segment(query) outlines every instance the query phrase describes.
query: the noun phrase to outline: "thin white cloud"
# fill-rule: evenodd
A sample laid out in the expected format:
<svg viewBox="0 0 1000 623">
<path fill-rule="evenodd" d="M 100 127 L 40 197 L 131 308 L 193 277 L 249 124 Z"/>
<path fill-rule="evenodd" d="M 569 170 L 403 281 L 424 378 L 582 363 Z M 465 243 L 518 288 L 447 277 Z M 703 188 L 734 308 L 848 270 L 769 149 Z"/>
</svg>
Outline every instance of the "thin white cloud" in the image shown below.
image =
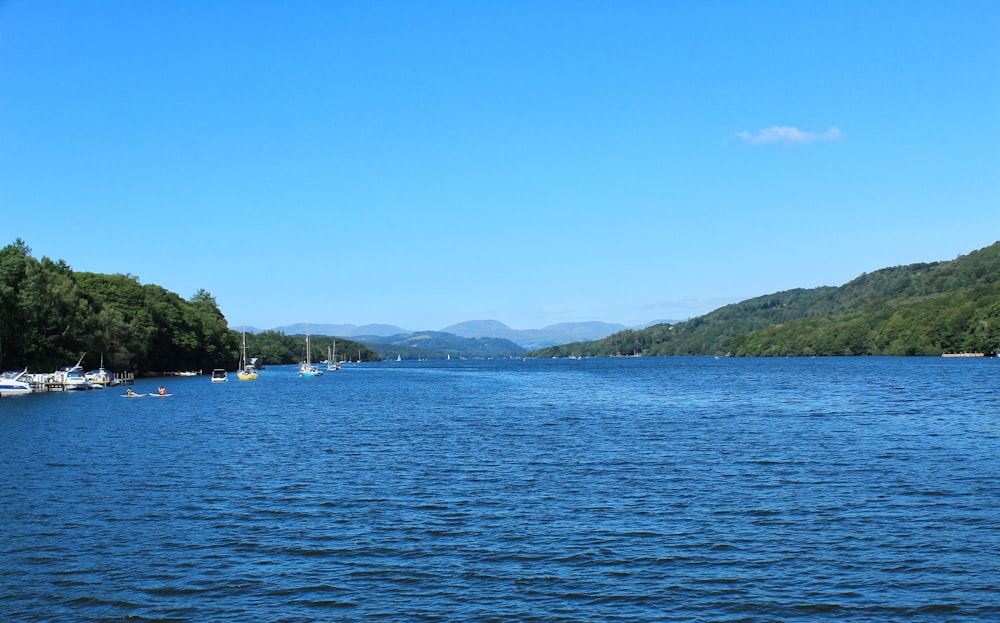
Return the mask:
<svg viewBox="0 0 1000 623">
<path fill-rule="evenodd" d="M 774 126 L 760 130 L 755 134 L 744 131 L 737 133 L 738 137 L 748 144 L 753 145 L 776 143 L 788 145 L 835 141 L 840 140 L 844 135 L 838 127 L 833 126 L 824 132 L 819 133 L 800 130 L 790 126 Z"/>
</svg>

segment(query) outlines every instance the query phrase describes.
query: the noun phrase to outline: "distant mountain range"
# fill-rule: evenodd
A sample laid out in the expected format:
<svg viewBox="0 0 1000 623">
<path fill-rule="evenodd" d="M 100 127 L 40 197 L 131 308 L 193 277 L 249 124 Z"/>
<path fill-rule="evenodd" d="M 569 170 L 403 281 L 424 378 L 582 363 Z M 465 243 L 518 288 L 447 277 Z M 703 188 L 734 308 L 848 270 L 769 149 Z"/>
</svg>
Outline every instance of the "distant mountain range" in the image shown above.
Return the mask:
<svg viewBox="0 0 1000 623">
<path fill-rule="evenodd" d="M 309 323 L 309 334 L 350 338 L 366 343 L 371 342 L 379 343 L 381 338 L 415 335 L 450 334 L 464 338 L 496 338 L 509 341 L 527 350 L 581 341 L 597 340 L 627 328 L 625 325 L 600 322 L 572 322 L 555 324 L 539 329 L 520 330 L 511 328 L 497 320 L 474 320 L 455 324 L 437 331 L 412 331 L 397 326 L 384 324 L 371 324 L 365 325 Z M 306 331 L 306 323 L 298 323 L 273 328 L 288 335 L 303 335 Z M 259 329 L 247 328 L 249 332 L 258 333 Z"/>
<path fill-rule="evenodd" d="M 489 337 L 478 337 L 466 338 L 450 333 L 426 331 L 422 332 L 405 333 L 392 336 L 362 336 L 354 338 L 376 352 L 381 358 L 390 360 L 398 357 L 405 360 L 421 359 L 470 358 L 502 358 L 522 355 L 526 349 L 509 340 Z"/>
<path fill-rule="evenodd" d="M 442 332 L 454 334 L 463 337 L 489 337 L 507 339 L 527 349 L 536 349 L 546 346 L 600 339 L 627 328 L 626 326 L 595 321 L 587 322 L 559 323 L 539 329 L 517 330 L 495 320 L 476 320 L 463 322 L 444 328 Z"/>
<path fill-rule="evenodd" d="M 352 324 L 345 324 L 298 323 L 273 328 L 273 330 L 282 332 L 288 335 L 304 335 L 308 325 L 308 330 L 311 335 L 346 337 L 353 337 L 370 335 L 383 336 L 389 336 L 410 332 L 397 326 L 382 324 L 372 324 L 359 326 Z M 263 330 L 256 330 L 252 332 L 257 333 Z"/>
</svg>

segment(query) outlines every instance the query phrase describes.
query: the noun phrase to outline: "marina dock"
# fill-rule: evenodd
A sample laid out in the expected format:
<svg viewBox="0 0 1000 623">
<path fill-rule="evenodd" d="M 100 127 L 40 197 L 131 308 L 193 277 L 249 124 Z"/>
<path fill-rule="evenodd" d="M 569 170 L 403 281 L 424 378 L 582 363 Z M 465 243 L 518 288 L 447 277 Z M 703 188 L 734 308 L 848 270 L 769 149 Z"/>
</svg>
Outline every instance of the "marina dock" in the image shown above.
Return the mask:
<svg viewBox="0 0 1000 623">
<path fill-rule="evenodd" d="M 33 375 L 30 381 L 32 392 L 42 392 L 63 391 L 67 391 L 67 385 L 63 382 L 54 378 L 51 375 L 45 374 Z M 114 383 L 103 383 L 105 387 L 112 385 L 134 385 L 135 381 L 135 372 L 114 373 Z"/>
</svg>

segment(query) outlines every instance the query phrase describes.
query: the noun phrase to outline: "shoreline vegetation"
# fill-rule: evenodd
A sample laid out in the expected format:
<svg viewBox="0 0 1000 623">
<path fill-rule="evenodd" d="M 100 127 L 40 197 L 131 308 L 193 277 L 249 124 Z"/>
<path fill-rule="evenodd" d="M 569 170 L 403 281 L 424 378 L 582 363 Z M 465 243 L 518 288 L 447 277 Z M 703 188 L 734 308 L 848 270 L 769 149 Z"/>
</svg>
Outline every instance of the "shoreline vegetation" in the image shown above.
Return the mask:
<svg viewBox="0 0 1000 623">
<path fill-rule="evenodd" d="M 81 359 L 85 368 L 97 367 L 99 361 L 109 370 L 134 372 L 138 376 L 160 375 L 163 371 L 209 370 L 216 368 L 235 370 L 239 359 L 240 331 L 230 328 L 213 295 L 201 288 L 188 300 L 155 284 L 141 284 L 138 277 L 128 274 L 111 275 L 73 271 L 64 260 L 35 259 L 25 242 L 20 239 L 0 250 L 0 370 L 27 369 L 39 372 L 56 370 Z M 267 364 L 298 363 L 304 351 L 304 338 L 266 330 L 247 339 L 250 353 Z M 362 344 L 337 338 L 337 347 L 366 361 L 377 361 L 379 356 Z M 312 335 L 314 345 L 326 349 L 325 342 Z"/>
<path fill-rule="evenodd" d="M 1000 242 L 949 261 L 914 264 L 883 269 L 864 274 L 842 286 L 794 289 L 749 299 L 680 323 L 655 325 L 641 330 L 625 330 L 596 341 L 560 345 L 532 351 L 528 356 L 538 357 L 643 355 L 648 356 L 703 355 L 748 357 L 753 356 L 936 356 L 966 353 L 996 354 L 1000 340 Z"/>
<path fill-rule="evenodd" d="M 973 353 L 994 356 L 1000 343 L 1000 242 L 949 261 L 913 264 L 868 272 L 842 286 L 790 290 L 748 299 L 683 322 L 658 324 L 641 330 L 626 329 L 599 340 L 558 345 L 523 353 L 526 358 L 707 355 L 724 356 L 855 356 L 860 355 L 935 356 Z M 170 370 L 235 369 L 239 358 L 240 331 L 230 328 L 213 295 L 201 288 L 188 300 L 155 284 L 141 284 L 138 277 L 128 274 L 111 275 L 73 271 L 64 260 L 36 259 L 21 238 L 0 250 L 0 369 L 56 370 L 86 355 L 85 368 L 101 360 L 108 369 L 130 371 L 144 377 Z M 265 331 L 247 336 L 250 354 L 266 364 L 298 363 L 304 351 L 304 336 Z M 364 343 L 332 336 L 338 353 L 350 354 L 350 360 L 379 361 L 381 355 Z M 313 346 L 325 351 L 327 343 L 313 335 Z"/>
</svg>

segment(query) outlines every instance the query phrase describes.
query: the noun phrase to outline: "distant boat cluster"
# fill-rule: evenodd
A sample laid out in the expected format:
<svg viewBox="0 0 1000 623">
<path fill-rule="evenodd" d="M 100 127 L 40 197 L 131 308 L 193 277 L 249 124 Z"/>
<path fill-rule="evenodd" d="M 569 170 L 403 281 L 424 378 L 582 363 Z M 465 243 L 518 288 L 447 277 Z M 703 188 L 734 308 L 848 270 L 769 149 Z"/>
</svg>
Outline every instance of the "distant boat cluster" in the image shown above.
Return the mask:
<svg viewBox="0 0 1000 623">
<path fill-rule="evenodd" d="M 64 367 L 49 373 L 29 373 L 27 369 L 3 372 L 0 376 L 0 397 L 6 397 L 53 391 L 73 391 L 105 388 L 118 385 L 132 385 L 136 379 L 134 373 L 115 374 L 104 368 L 102 356 L 101 368 L 86 372 L 82 366 L 84 355 L 75 365 Z M 244 329 L 239 364 L 236 375 L 239 380 L 258 380 L 261 366 L 257 357 L 247 357 L 246 333 Z M 311 362 L 311 353 L 307 328 L 304 361 L 300 364 L 299 375 L 303 377 L 322 376 L 325 371 Z M 341 362 L 337 359 L 335 342 L 328 350 L 328 357 L 323 361 L 326 371 L 336 371 L 341 369 Z M 229 382 L 229 373 L 226 369 L 216 368 L 211 373 L 211 383 Z M 189 371 L 162 373 L 171 376 L 197 376 L 201 372 Z M 130 391 L 122 396 L 139 397 L 144 395 Z M 361 362 L 361 354 L 359 350 L 357 362 Z"/>
<path fill-rule="evenodd" d="M 321 368 L 311 362 L 311 354 L 308 325 L 306 325 L 305 334 L 305 357 L 299 366 L 299 377 L 312 377 L 323 376 L 324 372 Z M 334 340 L 332 346 L 328 348 L 327 359 L 322 362 L 326 364 L 325 371 L 336 371 L 341 369 L 341 362 L 337 359 L 336 352 L 336 341 Z M 359 351 L 359 363 L 361 359 Z"/>
<path fill-rule="evenodd" d="M 241 355 L 237 375 L 238 380 L 259 380 L 257 359 L 248 357 L 247 352 L 246 332 L 244 328 L 242 337 Z M 304 360 L 299 364 L 299 377 L 310 377 L 323 376 L 324 370 L 311 362 L 311 352 L 308 329 L 307 325 L 306 331 Z M 324 361 L 327 371 L 341 370 L 341 364 L 336 358 L 335 341 L 333 346 L 328 349 L 328 358 Z M 214 369 L 211 378 L 211 383 L 219 383 L 228 382 L 228 372 L 224 369 Z"/>
</svg>

